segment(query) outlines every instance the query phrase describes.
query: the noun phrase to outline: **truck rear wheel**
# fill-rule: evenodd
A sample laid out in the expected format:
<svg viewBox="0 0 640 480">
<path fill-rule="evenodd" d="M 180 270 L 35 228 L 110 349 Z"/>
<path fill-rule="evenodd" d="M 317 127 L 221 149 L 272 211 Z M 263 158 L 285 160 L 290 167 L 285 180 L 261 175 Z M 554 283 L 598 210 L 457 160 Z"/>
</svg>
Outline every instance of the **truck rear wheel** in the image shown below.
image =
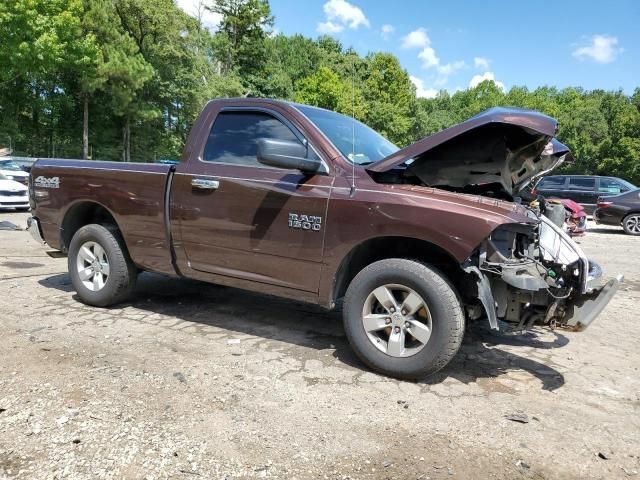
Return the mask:
<svg viewBox="0 0 640 480">
<path fill-rule="evenodd" d="M 123 300 L 129 295 L 135 284 L 137 273 L 136 268 L 130 258 L 117 228 L 113 227 L 109 228 L 96 224 L 91 224 L 80 228 L 74 235 L 70 243 L 68 255 L 68 268 L 72 283 L 82 302 L 93 306 L 104 307 L 117 303 Z"/>
<path fill-rule="evenodd" d="M 344 300 L 343 317 L 346 334 L 353 349 L 360 359 L 372 369 L 386 375 L 404 379 L 420 379 L 436 372 L 449 363 L 460 347 L 464 333 L 464 315 L 456 292 L 443 275 L 433 268 L 421 263 L 406 259 L 386 259 L 371 264 L 358 273 L 349 286 Z"/>
</svg>

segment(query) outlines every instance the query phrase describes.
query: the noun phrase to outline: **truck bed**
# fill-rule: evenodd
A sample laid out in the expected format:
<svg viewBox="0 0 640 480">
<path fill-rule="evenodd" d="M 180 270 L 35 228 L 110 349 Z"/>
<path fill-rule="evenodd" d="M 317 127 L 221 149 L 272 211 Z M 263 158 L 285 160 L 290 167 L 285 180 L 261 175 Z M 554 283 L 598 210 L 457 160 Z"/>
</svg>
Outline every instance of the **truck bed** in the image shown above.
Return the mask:
<svg viewBox="0 0 640 480">
<path fill-rule="evenodd" d="M 173 273 L 166 220 L 166 191 L 173 165 L 58 159 L 41 159 L 36 162 L 31 171 L 31 186 L 37 206 L 38 218 L 44 235 L 51 247 L 66 251 L 70 240 L 64 233 L 74 224 L 93 211 L 97 201 L 104 207 L 120 227 L 133 261 L 138 267 L 160 272 Z"/>
</svg>

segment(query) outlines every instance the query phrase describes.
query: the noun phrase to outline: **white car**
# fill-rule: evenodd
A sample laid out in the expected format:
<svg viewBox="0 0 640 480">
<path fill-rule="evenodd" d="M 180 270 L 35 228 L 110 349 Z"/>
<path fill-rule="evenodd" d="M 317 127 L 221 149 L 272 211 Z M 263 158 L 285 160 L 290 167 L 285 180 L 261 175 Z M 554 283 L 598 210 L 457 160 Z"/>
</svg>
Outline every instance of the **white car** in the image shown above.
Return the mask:
<svg viewBox="0 0 640 480">
<path fill-rule="evenodd" d="M 10 180 L 14 180 L 26 186 L 28 183 L 29 173 L 23 170 L 14 160 L 10 159 L 4 159 L 0 158 L 0 173 L 6 177 Z"/>
<path fill-rule="evenodd" d="M 28 188 L 24 185 L 15 181 L 0 173 L 0 208 L 15 208 L 21 210 L 25 210 L 29 209 L 29 205 Z"/>
</svg>

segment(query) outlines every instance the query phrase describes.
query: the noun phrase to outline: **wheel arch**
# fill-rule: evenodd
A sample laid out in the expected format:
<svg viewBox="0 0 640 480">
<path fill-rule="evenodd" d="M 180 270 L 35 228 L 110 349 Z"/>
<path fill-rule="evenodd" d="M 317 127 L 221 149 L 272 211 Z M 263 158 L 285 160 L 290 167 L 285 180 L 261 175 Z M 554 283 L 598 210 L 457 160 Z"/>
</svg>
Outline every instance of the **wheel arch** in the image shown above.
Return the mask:
<svg viewBox="0 0 640 480">
<path fill-rule="evenodd" d="M 71 205 L 65 213 L 60 226 L 60 245 L 62 251 L 68 252 L 68 248 L 72 238 L 77 231 L 84 226 L 90 224 L 99 224 L 105 226 L 110 225 L 120 230 L 114 215 L 106 206 L 94 201 L 80 201 Z"/>
<path fill-rule="evenodd" d="M 434 243 L 424 240 L 411 237 L 395 236 L 381 236 L 368 239 L 353 247 L 342 259 L 337 270 L 334 275 L 329 304 L 333 306 L 339 298 L 343 297 L 349 285 L 355 276 L 365 267 L 377 261 L 390 258 L 407 258 L 427 263 L 441 271 L 460 293 L 467 274 L 462 270 L 459 262 L 448 252 L 443 248 Z"/>
</svg>

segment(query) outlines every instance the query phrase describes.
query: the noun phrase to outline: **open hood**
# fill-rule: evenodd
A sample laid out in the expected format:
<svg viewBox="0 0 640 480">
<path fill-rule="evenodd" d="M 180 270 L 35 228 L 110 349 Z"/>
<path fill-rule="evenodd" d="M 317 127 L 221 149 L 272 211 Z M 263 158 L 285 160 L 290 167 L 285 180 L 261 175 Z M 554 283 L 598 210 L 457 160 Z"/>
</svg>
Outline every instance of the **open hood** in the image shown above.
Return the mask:
<svg viewBox="0 0 640 480">
<path fill-rule="evenodd" d="M 468 187 L 489 184 L 499 184 L 507 194 L 514 195 L 535 178 L 548 172 L 562 163 L 570 153 L 568 148 L 553 138 L 557 130 L 557 120 L 534 111 L 512 108 L 497 107 L 485 111 L 461 123 L 422 139 L 367 167 L 369 172 L 385 172 L 402 165 L 427 185 L 435 187 L 440 186 L 463 190 Z"/>
</svg>

